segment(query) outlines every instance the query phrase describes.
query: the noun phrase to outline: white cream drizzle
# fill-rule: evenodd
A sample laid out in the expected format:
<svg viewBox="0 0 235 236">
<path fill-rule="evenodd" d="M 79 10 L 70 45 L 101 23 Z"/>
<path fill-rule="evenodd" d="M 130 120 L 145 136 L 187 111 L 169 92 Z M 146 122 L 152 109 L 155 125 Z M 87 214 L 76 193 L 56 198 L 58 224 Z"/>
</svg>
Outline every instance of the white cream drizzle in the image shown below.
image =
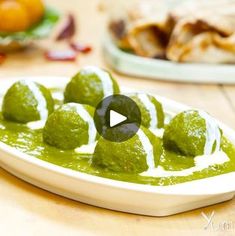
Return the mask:
<svg viewBox="0 0 235 236">
<path fill-rule="evenodd" d="M 154 155 L 153 151 L 153 147 L 147 136 L 145 134 L 140 128 L 137 133 L 137 134 L 139 138 L 143 148 L 146 154 L 146 161 L 149 168 L 148 169 L 150 170 L 154 168 L 155 168 Z"/>
<path fill-rule="evenodd" d="M 64 100 L 64 96 L 62 92 L 53 92 L 52 94 L 53 98 L 59 100 L 59 101 L 63 101 Z"/>
<path fill-rule="evenodd" d="M 154 128 L 156 129 L 150 129 L 151 132 L 158 137 L 162 138 L 164 133 L 164 128 L 158 129 Z"/>
<path fill-rule="evenodd" d="M 6 128 L 4 125 L 0 124 L 0 129 L 5 130 Z"/>
<path fill-rule="evenodd" d="M 105 97 L 112 95 L 113 95 L 114 91 L 113 90 L 113 82 L 108 72 L 106 72 L 95 66 L 87 66 L 83 68 L 80 73 L 83 74 L 87 75 L 94 74 L 98 75 L 102 83 L 103 88 L 104 96 Z"/>
<path fill-rule="evenodd" d="M 83 106 L 83 105 L 75 103 L 70 103 L 66 105 L 72 108 L 75 108 L 77 112 L 83 120 L 87 122 L 88 124 L 88 133 L 89 137 L 88 144 L 95 142 L 96 136 L 97 134 L 95 126 L 93 119 L 88 112 Z"/>
<path fill-rule="evenodd" d="M 229 161 L 230 160 L 227 155 L 227 154 L 222 151 L 217 151 L 212 154 L 208 155 L 204 155 L 195 157 L 194 160 L 195 166 L 194 166 L 190 168 L 178 171 L 170 171 L 166 170 L 161 166 L 160 165 L 156 168 L 147 170 L 147 171 L 141 173 L 140 175 L 144 176 L 161 177 L 181 176 L 187 176 L 192 174 L 197 171 L 202 171 L 202 170 L 207 168 L 216 164 L 224 164 L 224 163 Z"/>
<path fill-rule="evenodd" d="M 26 125 L 27 127 L 34 130 L 39 129 L 40 129 L 44 128 L 46 121 L 47 120 L 40 120 L 36 121 L 28 122 Z"/>
<path fill-rule="evenodd" d="M 48 116 L 47 102 L 43 94 L 40 90 L 38 86 L 33 82 L 29 80 L 22 80 L 21 83 L 22 85 L 26 85 L 30 90 L 33 94 L 36 100 L 37 100 L 38 106 L 37 104 L 37 109 L 40 115 L 40 119 L 42 120 L 46 120 Z"/>
<path fill-rule="evenodd" d="M 141 94 L 137 94 L 137 96 L 141 101 L 144 105 L 148 111 L 150 115 L 150 128 L 156 128 L 158 124 L 157 115 L 157 111 L 155 106 L 150 100 L 147 94 L 139 93 Z"/>
<path fill-rule="evenodd" d="M 206 125 L 206 142 L 204 148 L 204 154 L 207 155 L 211 154 L 213 150 L 213 146 L 216 141 L 216 146 L 214 151 L 216 152 L 220 150 L 221 139 L 221 135 L 218 124 L 217 124 L 216 120 L 207 113 L 203 111 L 198 111 L 198 112 L 201 117 L 205 119 Z"/>
<path fill-rule="evenodd" d="M 91 143 L 93 144 L 83 145 L 75 149 L 76 154 L 77 153 L 79 153 L 82 154 L 80 153 L 87 154 L 92 154 L 94 153 L 97 142 L 98 141 Z"/>
</svg>

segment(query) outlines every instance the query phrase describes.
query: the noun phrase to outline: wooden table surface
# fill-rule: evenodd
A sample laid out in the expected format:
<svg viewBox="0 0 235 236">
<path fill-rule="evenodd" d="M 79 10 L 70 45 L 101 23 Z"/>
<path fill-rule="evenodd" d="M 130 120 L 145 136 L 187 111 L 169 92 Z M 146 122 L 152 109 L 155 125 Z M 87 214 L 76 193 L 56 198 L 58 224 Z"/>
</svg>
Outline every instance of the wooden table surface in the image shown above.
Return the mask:
<svg viewBox="0 0 235 236">
<path fill-rule="evenodd" d="M 0 235 L 85 235 L 162 235 L 235 235 L 235 200 L 188 212 L 168 217 L 149 217 L 122 213 L 90 206 L 55 195 L 24 182 L 0 168 Z M 100 47 L 105 27 L 105 14 L 98 9 L 98 1 L 94 0 L 85 1 L 79 0 L 47 0 L 48 4 L 55 6 L 63 13 L 73 12 L 79 22 L 77 37 L 81 42 L 90 43 L 93 47 L 93 52 L 88 55 L 81 55 L 75 63 L 48 62 L 43 57 L 43 52 L 49 48 L 57 49 L 64 46 L 52 40 L 44 40 L 31 49 L 8 56 L 7 60 L 0 67 L 0 79 L 6 79 L 11 76 L 46 75 L 71 76 L 78 71 L 82 65 L 95 65 L 107 67 L 103 61 Z M 235 86 L 211 85 L 200 85 L 165 82 L 134 78 L 115 74 L 118 81 L 121 85 L 130 85 L 134 87 L 144 88 L 147 90 L 207 111 L 230 126 L 235 128 Z M 214 211 L 213 223 L 215 227 L 204 230 L 207 221 L 201 215 L 202 211 L 209 216 Z M 218 226 L 226 223 L 231 227 L 227 229 Z"/>
</svg>

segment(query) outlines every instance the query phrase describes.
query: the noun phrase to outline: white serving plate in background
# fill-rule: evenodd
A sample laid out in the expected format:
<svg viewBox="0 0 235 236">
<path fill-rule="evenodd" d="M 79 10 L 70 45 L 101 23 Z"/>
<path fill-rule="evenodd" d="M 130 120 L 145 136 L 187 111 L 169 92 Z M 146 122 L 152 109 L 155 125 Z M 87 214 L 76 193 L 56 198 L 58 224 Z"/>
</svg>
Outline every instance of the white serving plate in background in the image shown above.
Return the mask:
<svg viewBox="0 0 235 236">
<path fill-rule="evenodd" d="M 109 36 L 106 36 L 103 42 L 103 53 L 105 61 L 115 70 L 121 73 L 134 76 L 166 81 L 174 81 L 192 83 L 205 83 L 212 84 L 218 83 L 227 84 L 235 84 L 235 64 L 208 64 L 204 63 L 200 64 L 194 63 L 179 63 L 165 60 L 157 59 L 146 58 L 125 52 L 116 47 L 116 46 L 112 41 Z"/>
<path fill-rule="evenodd" d="M 32 184 L 49 191 L 78 201 L 97 206 L 114 210 L 139 214 L 155 216 L 165 216 L 221 202 L 234 198 L 235 193 L 235 172 L 212 177 L 169 186 L 154 186 L 130 183 L 90 175 L 58 166 L 27 155 L 1 142 L 0 143 L 0 166 L 16 176 Z M 64 87 L 69 78 L 59 77 L 30 77 L 29 79 L 39 82 L 49 87 Z M 175 113 L 188 109 L 189 107 L 167 99 L 157 96 L 158 99 L 162 101 L 165 110 Z M 22 78 L 18 77 L 4 80 L 0 80 L 0 94 L 3 94 L 12 83 Z M 222 128 L 225 135 L 235 144 L 235 132 L 224 124 L 220 123 L 220 127 Z"/>
</svg>

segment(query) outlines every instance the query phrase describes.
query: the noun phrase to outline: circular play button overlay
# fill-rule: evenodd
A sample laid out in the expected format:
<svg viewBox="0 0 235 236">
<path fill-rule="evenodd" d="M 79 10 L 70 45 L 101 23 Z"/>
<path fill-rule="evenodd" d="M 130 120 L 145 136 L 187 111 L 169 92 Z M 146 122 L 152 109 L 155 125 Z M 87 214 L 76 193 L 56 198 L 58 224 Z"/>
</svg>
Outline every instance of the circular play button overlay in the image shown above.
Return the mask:
<svg viewBox="0 0 235 236">
<path fill-rule="evenodd" d="M 110 141 L 115 142 L 122 142 L 127 140 L 134 136 L 138 130 L 140 126 L 141 122 L 141 113 L 139 108 L 137 104 L 130 98 L 126 96 L 122 95 L 113 95 L 107 97 L 100 102 L 96 108 L 94 116 L 94 120 L 96 128 L 99 134 L 104 138 Z"/>
</svg>

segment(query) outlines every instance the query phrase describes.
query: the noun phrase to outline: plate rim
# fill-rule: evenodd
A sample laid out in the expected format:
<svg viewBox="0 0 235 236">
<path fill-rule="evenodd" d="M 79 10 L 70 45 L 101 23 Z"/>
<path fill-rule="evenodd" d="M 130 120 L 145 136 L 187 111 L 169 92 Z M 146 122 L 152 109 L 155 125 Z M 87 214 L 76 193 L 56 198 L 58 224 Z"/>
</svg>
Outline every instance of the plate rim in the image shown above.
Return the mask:
<svg viewBox="0 0 235 236">
<path fill-rule="evenodd" d="M 110 36 L 106 33 L 105 37 L 103 38 L 102 45 L 102 50 L 104 58 L 107 64 L 113 68 L 114 70 L 123 74 L 139 77 L 141 80 L 141 77 L 163 81 L 168 81 L 189 83 L 204 84 L 235 84 L 235 64 L 227 64 L 193 63 L 182 63 L 159 59 L 146 58 L 140 56 L 125 52 L 118 48 L 113 42 Z M 154 72 L 150 72 L 154 67 L 158 68 Z M 142 72 L 140 68 L 144 66 L 145 68 Z"/>
</svg>

